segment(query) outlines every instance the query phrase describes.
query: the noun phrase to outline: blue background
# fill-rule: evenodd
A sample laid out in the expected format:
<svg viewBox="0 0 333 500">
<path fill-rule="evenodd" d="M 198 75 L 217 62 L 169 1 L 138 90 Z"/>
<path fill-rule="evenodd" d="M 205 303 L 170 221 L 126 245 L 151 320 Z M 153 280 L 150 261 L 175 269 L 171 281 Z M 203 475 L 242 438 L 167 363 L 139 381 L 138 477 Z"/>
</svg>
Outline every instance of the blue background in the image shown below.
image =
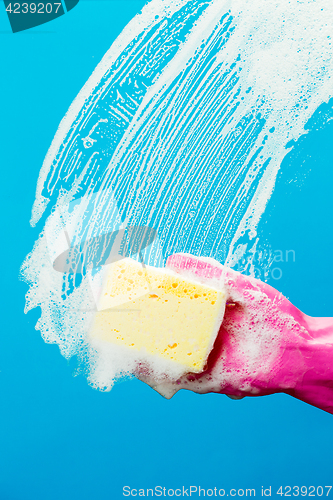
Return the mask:
<svg viewBox="0 0 333 500">
<path fill-rule="evenodd" d="M 145 488 L 161 485 L 170 488 L 194 485 L 209 488 L 258 488 L 272 486 L 272 494 L 281 485 L 333 485 L 333 416 L 290 397 L 281 395 L 232 401 L 221 395 L 198 395 L 182 390 L 169 402 L 139 381 L 119 383 L 110 393 L 98 392 L 89 387 L 83 376 L 73 377 L 75 359 L 68 362 L 60 355 L 57 345 L 46 345 L 34 327 L 39 315 L 38 309 L 24 315 L 24 297 L 28 286 L 18 279 L 20 265 L 36 239 L 42 224 L 33 229 L 28 225 L 39 170 L 59 123 L 73 100 L 115 38 L 144 4 L 142 0 L 82 1 L 66 15 L 38 28 L 12 35 L 3 4 L 0 5 L 1 111 L 1 259 L 1 272 L 0 423 L 0 500 L 122 499 L 122 487 Z M 307 125 L 308 133 L 299 139 L 283 162 L 276 189 L 259 226 L 260 238 L 285 254 L 286 250 L 295 250 L 295 261 L 277 263 L 283 273 L 281 280 L 269 280 L 303 311 L 314 316 L 332 316 L 332 162 L 333 112 L 330 103 L 322 106 Z"/>
</svg>

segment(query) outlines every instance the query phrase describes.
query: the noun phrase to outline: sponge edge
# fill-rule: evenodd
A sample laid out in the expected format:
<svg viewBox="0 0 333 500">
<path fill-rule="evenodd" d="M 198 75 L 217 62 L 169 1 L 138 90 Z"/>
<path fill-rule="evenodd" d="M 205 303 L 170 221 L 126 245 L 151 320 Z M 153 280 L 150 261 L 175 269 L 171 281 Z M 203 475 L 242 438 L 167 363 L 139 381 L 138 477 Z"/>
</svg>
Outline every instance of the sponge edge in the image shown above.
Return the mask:
<svg viewBox="0 0 333 500">
<path fill-rule="evenodd" d="M 131 359 L 136 352 L 138 363 L 154 367 L 154 372 L 159 372 L 169 365 L 174 365 L 175 370 L 170 370 L 178 375 L 191 372 L 198 373 L 203 371 L 223 319 L 225 309 L 226 297 L 225 291 L 190 278 L 182 276 L 168 269 L 144 266 L 129 258 L 109 265 L 106 271 L 98 303 L 98 308 L 90 332 L 91 340 L 126 347 L 131 353 Z"/>
</svg>

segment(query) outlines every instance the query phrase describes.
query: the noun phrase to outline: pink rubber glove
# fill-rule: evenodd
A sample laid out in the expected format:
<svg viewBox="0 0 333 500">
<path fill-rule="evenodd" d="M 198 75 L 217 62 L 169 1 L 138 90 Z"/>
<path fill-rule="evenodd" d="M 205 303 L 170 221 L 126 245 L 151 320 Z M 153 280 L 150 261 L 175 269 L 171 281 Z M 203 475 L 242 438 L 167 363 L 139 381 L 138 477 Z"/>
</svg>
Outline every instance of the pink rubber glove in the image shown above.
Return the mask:
<svg viewBox="0 0 333 500">
<path fill-rule="evenodd" d="M 235 399 L 239 399 L 245 396 L 258 396 L 281 392 L 286 393 L 333 414 L 333 318 L 313 318 L 304 314 L 290 303 L 281 293 L 265 283 L 224 267 L 212 259 L 201 259 L 185 254 L 175 254 L 168 258 L 166 266 L 180 274 L 202 278 L 215 280 L 219 278 L 227 291 L 227 305 L 224 319 L 217 338 L 209 357 L 206 370 L 200 374 L 187 374 L 176 382 L 167 382 L 154 388 L 169 398 L 181 388 L 201 393 L 213 392 L 225 394 Z"/>
</svg>

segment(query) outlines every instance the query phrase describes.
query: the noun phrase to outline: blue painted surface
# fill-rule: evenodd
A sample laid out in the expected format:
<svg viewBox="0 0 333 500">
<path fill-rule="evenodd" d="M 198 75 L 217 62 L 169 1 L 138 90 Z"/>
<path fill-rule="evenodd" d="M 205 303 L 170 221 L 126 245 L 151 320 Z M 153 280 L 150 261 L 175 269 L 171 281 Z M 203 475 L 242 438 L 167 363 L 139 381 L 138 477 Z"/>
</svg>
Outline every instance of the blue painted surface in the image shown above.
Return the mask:
<svg viewBox="0 0 333 500">
<path fill-rule="evenodd" d="M 287 396 L 280 395 L 234 401 L 220 395 L 201 396 L 184 391 L 167 401 L 143 384 L 136 381 L 119 384 L 109 393 L 101 393 L 90 388 L 82 376 L 74 377 L 75 360 L 68 362 L 60 355 L 57 345 L 46 345 L 34 328 L 39 311 L 23 314 L 26 285 L 18 280 L 19 267 L 37 237 L 39 228 L 31 229 L 28 224 L 39 169 L 58 125 L 73 99 L 117 35 L 145 2 L 128 0 L 125 7 L 121 1 L 99 2 L 82 1 L 68 14 L 41 28 L 14 35 L 10 31 L 4 9 L 0 8 L 1 108 L 1 178 L 0 191 L 2 238 L 0 384 L 1 392 L 0 443 L 0 500 L 121 499 L 123 486 L 180 488 L 195 485 L 208 488 L 256 488 L 259 497 L 262 487 L 272 486 L 272 493 L 281 485 L 328 485 L 333 483 L 333 417 L 328 414 Z M 279 265 L 283 273 L 281 280 L 269 280 L 305 312 L 314 316 L 332 316 L 332 208 L 331 204 L 332 168 L 332 124 L 321 114 L 310 121 L 308 134 L 299 140 L 283 163 L 277 186 L 259 228 L 261 238 L 268 241 L 274 250 L 295 250 L 295 259 Z"/>
</svg>

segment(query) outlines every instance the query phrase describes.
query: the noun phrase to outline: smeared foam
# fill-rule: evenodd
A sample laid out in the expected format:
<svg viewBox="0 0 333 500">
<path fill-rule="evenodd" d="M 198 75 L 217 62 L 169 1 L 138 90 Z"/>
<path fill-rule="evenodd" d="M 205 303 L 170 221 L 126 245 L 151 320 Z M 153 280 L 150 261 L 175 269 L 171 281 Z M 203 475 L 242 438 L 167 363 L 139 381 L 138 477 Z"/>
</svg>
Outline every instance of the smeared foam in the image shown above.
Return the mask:
<svg viewBox="0 0 333 500">
<path fill-rule="evenodd" d="M 70 275 L 60 275 L 53 267 L 54 253 L 67 245 L 66 233 L 71 245 L 104 233 L 131 225 L 150 226 L 158 231 L 158 241 L 147 250 L 143 258 L 148 265 L 163 265 L 166 256 L 179 251 L 214 258 L 221 262 L 236 264 L 255 236 L 258 223 L 273 189 L 277 172 L 286 152 L 286 144 L 304 133 L 304 125 L 320 104 L 332 97 L 332 44 L 333 6 L 330 0 L 305 1 L 219 0 L 153 0 L 129 24 L 107 53 L 73 103 L 59 128 L 41 169 L 31 221 L 35 225 L 46 210 L 48 216 L 44 229 L 22 268 L 22 275 L 30 284 L 25 311 L 40 305 L 42 313 L 37 325 L 45 341 L 57 343 L 64 357 L 79 355 L 92 376 L 93 386 L 110 389 L 114 378 L 132 372 L 132 364 L 124 360 L 121 349 L 94 350 L 87 336 L 92 320 L 95 303 L 89 272 L 77 284 Z M 239 243 L 244 234 L 248 235 L 246 242 Z"/>
</svg>

